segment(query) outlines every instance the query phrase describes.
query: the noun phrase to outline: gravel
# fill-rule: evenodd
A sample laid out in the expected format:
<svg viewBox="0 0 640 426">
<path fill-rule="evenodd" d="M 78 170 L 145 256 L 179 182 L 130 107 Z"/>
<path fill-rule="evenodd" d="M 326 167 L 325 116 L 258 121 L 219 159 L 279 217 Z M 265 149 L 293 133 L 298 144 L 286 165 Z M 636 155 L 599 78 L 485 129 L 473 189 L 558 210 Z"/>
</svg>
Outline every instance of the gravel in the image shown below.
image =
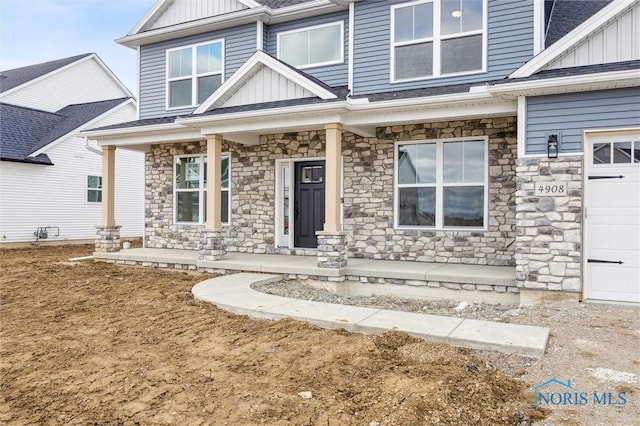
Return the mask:
<svg viewBox="0 0 640 426">
<path fill-rule="evenodd" d="M 560 301 L 529 307 L 524 307 L 450 301 L 426 301 L 375 295 L 369 296 L 342 296 L 316 282 L 312 285 L 298 281 L 283 281 L 253 286 L 255 290 L 280 296 L 315 301 L 411 312 L 548 327 L 551 332 L 544 356 L 540 359 L 505 354 L 492 351 L 473 351 L 484 361 L 511 376 L 522 379 L 533 387 L 554 378 L 562 382 L 570 380 L 576 392 L 585 392 L 588 398 L 588 404 L 559 404 L 546 406 L 552 414 L 539 425 L 571 425 L 594 424 L 636 425 L 640 414 L 640 307 L 608 304 L 582 303 L 575 301 Z M 596 403 L 592 395 L 610 393 L 617 404 L 606 404 Z M 618 397 L 621 392 L 627 402 L 621 405 Z M 563 389 L 550 388 L 549 392 L 563 392 Z"/>
</svg>

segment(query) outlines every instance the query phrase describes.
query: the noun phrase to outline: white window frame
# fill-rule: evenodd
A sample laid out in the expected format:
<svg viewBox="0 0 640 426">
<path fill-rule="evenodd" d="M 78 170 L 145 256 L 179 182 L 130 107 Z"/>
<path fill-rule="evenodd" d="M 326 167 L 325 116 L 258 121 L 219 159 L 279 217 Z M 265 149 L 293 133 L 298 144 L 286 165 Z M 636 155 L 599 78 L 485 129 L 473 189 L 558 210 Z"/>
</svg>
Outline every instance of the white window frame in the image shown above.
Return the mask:
<svg viewBox="0 0 640 426">
<path fill-rule="evenodd" d="M 165 55 L 165 103 L 166 110 L 178 110 L 186 108 L 196 107 L 200 104 L 197 103 L 197 78 L 216 75 L 221 75 L 221 86 L 225 80 L 225 38 L 184 46 L 167 49 Z M 170 66 L 169 57 L 172 52 L 183 50 L 190 49 L 192 58 L 192 73 L 190 77 L 192 84 L 191 104 L 172 107 L 170 105 L 170 83 L 176 81 L 187 80 L 189 77 L 179 77 L 169 78 Z M 221 71 L 215 72 L 197 74 L 197 47 L 216 43 L 220 43 L 222 55 L 221 62 Z"/>
<path fill-rule="evenodd" d="M 338 60 L 315 63 L 311 63 L 306 65 L 294 66 L 298 69 L 304 69 L 325 66 L 339 64 L 344 64 L 344 20 L 329 23 L 312 26 L 291 30 L 279 32 L 277 34 L 277 49 L 276 55 L 278 59 L 281 59 L 281 36 L 291 34 L 311 31 L 317 29 L 335 26 L 340 26 L 340 57 Z"/>
<path fill-rule="evenodd" d="M 487 72 L 487 32 L 488 21 L 487 0 L 483 0 L 483 29 L 446 35 L 441 35 L 440 15 L 441 13 L 441 0 L 419 0 L 410 2 L 390 6 L 390 68 L 390 83 L 400 83 L 427 80 L 448 77 L 452 77 L 477 74 Z M 477 70 L 472 70 L 454 73 L 441 73 L 441 42 L 444 40 L 460 38 L 473 35 L 482 35 L 482 68 Z M 395 43 L 395 9 L 424 4 L 433 3 L 433 36 L 431 37 Z M 425 43 L 428 42 L 433 42 L 433 75 L 427 76 L 396 79 L 395 74 L 395 48 L 415 44 Z"/>
<path fill-rule="evenodd" d="M 183 155 L 173 155 L 173 162 L 172 180 L 173 190 L 173 203 L 172 207 L 173 213 L 173 223 L 178 225 L 195 226 L 204 225 L 206 221 L 204 215 L 205 208 L 204 199 L 204 194 L 208 188 L 204 188 L 204 167 L 206 167 L 207 154 L 187 154 Z M 175 182 L 177 168 L 176 163 L 179 158 L 193 158 L 195 157 L 200 158 L 201 171 L 200 174 L 200 180 L 198 189 L 177 189 Z M 198 192 L 200 201 L 199 206 L 199 222 L 181 222 L 177 221 L 177 192 Z M 228 158 L 229 178 L 228 188 L 221 188 L 221 191 L 228 192 L 228 222 L 222 222 L 222 225 L 227 226 L 231 225 L 232 202 L 231 198 L 232 194 L 231 187 L 232 156 L 228 151 L 221 154 L 221 159 L 226 157 Z"/>
<path fill-rule="evenodd" d="M 471 136 L 457 138 L 397 141 L 394 144 L 394 192 L 393 201 L 394 229 L 403 230 L 444 231 L 460 231 L 475 232 L 488 230 L 489 212 L 489 145 L 487 136 Z M 450 142 L 477 141 L 484 140 L 484 182 L 444 183 L 444 144 Z M 484 187 L 483 227 L 444 227 L 444 188 L 451 187 L 459 187 L 480 186 Z M 436 144 L 436 183 L 399 184 L 398 149 L 400 145 L 410 145 L 413 144 Z M 398 206 L 400 189 L 411 187 L 436 187 L 436 195 L 435 226 L 400 225 Z"/>
<path fill-rule="evenodd" d="M 93 201 L 89 200 L 88 194 L 89 192 L 87 191 L 96 191 L 100 192 L 100 200 L 102 200 L 102 176 L 100 175 L 88 174 L 86 175 L 85 184 L 85 203 L 94 204 L 100 204 L 103 202 L 101 201 Z M 98 177 L 100 180 L 100 188 L 90 188 L 89 185 L 89 177 Z"/>
</svg>

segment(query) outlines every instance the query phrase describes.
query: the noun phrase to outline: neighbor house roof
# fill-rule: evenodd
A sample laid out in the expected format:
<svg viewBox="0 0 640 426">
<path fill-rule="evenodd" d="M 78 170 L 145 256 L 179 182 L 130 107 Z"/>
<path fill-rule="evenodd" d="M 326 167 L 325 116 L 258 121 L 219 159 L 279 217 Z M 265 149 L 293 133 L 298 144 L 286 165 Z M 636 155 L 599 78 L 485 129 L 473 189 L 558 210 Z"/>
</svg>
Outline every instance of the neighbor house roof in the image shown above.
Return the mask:
<svg viewBox="0 0 640 426">
<path fill-rule="evenodd" d="M 88 56 L 93 55 L 93 53 L 89 53 L 61 59 L 23 67 L 2 71 L 0 71 L 0 93 L 9 90 L 57 70 Z"/>
<path fill-rule="evenodd" d="M 545 39 L 545 46 L 548 47 L 554 43 L 612 2 L 612 0 L 555 0 L 550 16 Z"/>
<path fill-rule="evenodd" d="M 82 104 L 70 105 L 54 113 L 4 103 L 0 103 L 0 144 L 0 160 L 51 165 L 52 163 L 48 156 L 44 154 L 32 157 L 31 155 L 46 146 L 86 124 L 131 98 L 120 98 L 111 100 Z"/>
</svg>

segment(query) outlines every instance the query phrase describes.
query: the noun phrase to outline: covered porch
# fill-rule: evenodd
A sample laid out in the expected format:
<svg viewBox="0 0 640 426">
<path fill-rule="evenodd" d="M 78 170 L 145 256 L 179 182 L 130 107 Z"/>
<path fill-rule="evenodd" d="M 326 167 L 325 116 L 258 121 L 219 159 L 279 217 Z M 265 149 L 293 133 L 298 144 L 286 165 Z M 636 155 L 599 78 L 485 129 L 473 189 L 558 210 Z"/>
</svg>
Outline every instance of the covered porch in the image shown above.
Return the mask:
<svg viewBox="0 0 640 426">
<path fill-rule="evenodd" d="M 428 300 L 444 299 L 475 302 L 499 303 L 516 305 L 526 303 L 515 283 L 515 267 L 379 260 L 356 258 L 349 258 L 348 264 L 341 268 L 319 268 L 315 256 L 295 256 L 275 254 L 227 253 L 223 260 L 205 260 L 197 251 L 170 249 L 137 248 L 113 252 L 94 252 L 94 259 L 111 263 L 228 274 L 243 272 L 256 272 L 282 275 L 282 279 L 295 279 L 323 287 L 342 295 L 383 295 Z"/>
</svg>

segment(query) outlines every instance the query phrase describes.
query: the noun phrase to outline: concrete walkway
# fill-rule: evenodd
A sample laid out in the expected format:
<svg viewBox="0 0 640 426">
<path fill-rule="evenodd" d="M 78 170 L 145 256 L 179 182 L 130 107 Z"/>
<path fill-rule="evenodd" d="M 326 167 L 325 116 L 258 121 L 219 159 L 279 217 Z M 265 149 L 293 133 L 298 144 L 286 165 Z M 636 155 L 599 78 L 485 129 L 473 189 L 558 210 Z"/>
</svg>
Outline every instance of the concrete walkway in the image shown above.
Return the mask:
<svg viewBox="0 0 640 426">
<path fill-rule="evenodd" d="M 256 273 L 241 273 L 218 277 L 201 282 L 193 287 L 192 294 L 196 299 L 210 302 L 225 310 L 259 319 L 278 319 L 286 317 L 309 322 L 324 328 L 342 328 L 353 332 L 374 333 L 392 330 L 402 331 L 428 341 L 445 343 L 466 348 L 493 350 L 539 358 L 544 354 L 549 332 L 548 328 L 441 316 L 385 310 L 293 299 L 261 293 L 250 288 L 251 284 L 279 281 L 282 276 Z"/>
</svg>

